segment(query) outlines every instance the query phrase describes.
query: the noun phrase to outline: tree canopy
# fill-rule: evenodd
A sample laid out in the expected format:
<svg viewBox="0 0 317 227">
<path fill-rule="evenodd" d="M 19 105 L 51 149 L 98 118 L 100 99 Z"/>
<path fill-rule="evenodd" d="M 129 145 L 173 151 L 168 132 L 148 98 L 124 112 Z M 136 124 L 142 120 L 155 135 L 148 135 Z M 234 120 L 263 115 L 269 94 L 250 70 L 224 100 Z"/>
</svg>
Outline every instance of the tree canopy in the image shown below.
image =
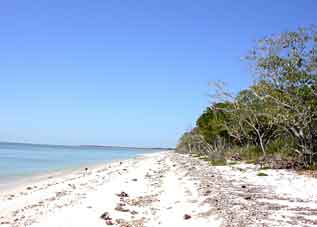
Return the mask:
<svg viewBox="0 0 317 227">
<path fill-rule="evenodd" d="M 195 147 L 195 143 L 205 145 L 196 147 L 196 150 L 205 149 L 202 153 L 215 152 L 220 140 L 224 142 L 228 151 L 237 148 L 254 147 L 266 157 L 269 153 L 282 151 L 286 146 L 290 156 L 302 161 L 304 166 L 317 165 L 317 33 L 314 27 L 309 28 L 301 28 L 293 32 L 286 32 L 259 40 L 246 59 L 252 63 L 255 81 L 253 85 L 233 96 L 230 92 L 224 91 L 220 86 L 216 86 L 218 90 L 216 98 L 197 120 L 195 129 L 190 132 L 185 133 L 181 139 L 178 147 L 183 146 L 190 141 L 190 147 Z"/>
</svg>

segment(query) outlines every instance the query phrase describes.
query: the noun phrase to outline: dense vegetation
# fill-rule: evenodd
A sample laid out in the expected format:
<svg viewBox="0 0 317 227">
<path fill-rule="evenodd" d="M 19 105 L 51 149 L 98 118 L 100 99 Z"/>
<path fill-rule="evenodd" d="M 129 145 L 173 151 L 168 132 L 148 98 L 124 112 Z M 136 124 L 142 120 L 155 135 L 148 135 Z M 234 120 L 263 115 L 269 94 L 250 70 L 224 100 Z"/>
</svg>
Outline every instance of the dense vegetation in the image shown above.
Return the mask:
<svg viewBox="0 0 317 227">
<path fill-rule="evenodd" d="M 177 147 L 177 152 L 194 154 L 205 158 L 215 163 L 223 161 L 229 158 L 270 163 L 274 161 L 279 164 L 273 166 L 279 168 L 302 168 L 317 166 L 317 32 L 315 27 L 302 28 L 294 32 L 287 32 L 260 40 L 246 59 L 251 65 L 254 72 L 255 80 L 253 85 L 235 95 L 227 91 L 223 83 L 213 83 L 212 103 L 197 120 L 196 127 L 182 136 Z"/>
</svg>

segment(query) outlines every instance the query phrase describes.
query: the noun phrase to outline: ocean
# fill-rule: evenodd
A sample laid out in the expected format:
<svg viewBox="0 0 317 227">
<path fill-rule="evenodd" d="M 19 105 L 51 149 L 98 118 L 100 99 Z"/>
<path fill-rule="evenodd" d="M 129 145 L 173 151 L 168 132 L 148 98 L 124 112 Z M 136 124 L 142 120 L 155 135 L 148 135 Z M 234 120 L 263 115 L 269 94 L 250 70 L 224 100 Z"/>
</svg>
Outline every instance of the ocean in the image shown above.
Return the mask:
<svg viewBox="0 0 317 227">
<path fill-rule="evenodd" d="M 152 150 L 128 148 L 116 148 L 84 146 L 65 146 L 43 145 L 24 144 L 16 143 L 0 143 L 0 185 L 4 185 L 34 175 L 46 174 L 51 172 L 77 168 L 90 165 L 106 163 L 115 160 L 121 160 L 135 157 L 143 154 L 156 152 L 159 150 Z"/>
</svg>

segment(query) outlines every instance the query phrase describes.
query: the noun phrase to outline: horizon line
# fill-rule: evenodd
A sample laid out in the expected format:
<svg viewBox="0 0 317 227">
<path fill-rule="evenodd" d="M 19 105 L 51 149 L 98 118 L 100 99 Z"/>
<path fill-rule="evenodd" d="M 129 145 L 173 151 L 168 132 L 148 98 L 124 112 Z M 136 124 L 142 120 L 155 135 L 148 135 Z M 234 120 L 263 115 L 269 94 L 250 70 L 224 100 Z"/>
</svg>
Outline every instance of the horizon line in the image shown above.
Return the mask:
<svg viewBox="0 0 317 227">
<path fill-rule="evenodd" d="M 137 146 L 133 146 L 115 145 L 107 145 L 89 144 L 70 145 L 60 144 L 51 144 L 41 143 L 23 142 L 19 142 L 13 141 L 15 142 L 9 141 L 0 141 L 0 144 L 18 144 L 29 145 L 48 146 L 52 146 L 71 147 L 87 147 L 104 148 L 108 147 L 108 148 L 112 147 L 117 148 L 126 148 L 145 149 L 164 149 L 173 150 L 176 148 L 172 147 L 151 147 Z"/>
</svg>

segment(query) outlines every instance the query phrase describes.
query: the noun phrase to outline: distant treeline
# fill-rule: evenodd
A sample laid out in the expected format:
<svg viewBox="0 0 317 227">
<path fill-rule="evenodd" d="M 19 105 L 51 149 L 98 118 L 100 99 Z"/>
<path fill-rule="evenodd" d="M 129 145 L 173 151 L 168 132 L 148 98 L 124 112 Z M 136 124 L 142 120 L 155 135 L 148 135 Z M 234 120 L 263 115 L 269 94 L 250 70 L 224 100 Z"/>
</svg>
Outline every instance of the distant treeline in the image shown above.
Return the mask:
<svg viewBox="0 0 317 227">
<path fill-rule="evenodd" d="M 251 64 L 255 82 L 250 87 L 235 94 L 227 90 L 225 84 L 219 82 L 213 83 L 212 103 L 197 120 L 195 128 L 183 134 L 176 149 L 178 152 L 202 155 L 212 162 L 223 161 L 229 158 L 238 160 L 242 159 L 257 162 L 277 163 L 277 168 L 300 168 L 314 167 L 317 163 L 317 34 L 315 27 L 301 28 L 293 32 L 286 32 L 259 40 L 254 48 L 246 58 Z"/>
<path fill-rule="evenodd" d="M 157 147 L 136 147 L 130 146 L 132 147 L 126 146 L 120 146 L 94 145 L 61 145 L 43 144 L 26 143 L 10 142 L 0 142 L 0 146 L 30 146 L 49 147 L 55 147 L 74 148 L 91 148 L 110 149 L 115 148 L 124 149 L 128 149 L 147 150 L 175 150 L 175 148 L 167 148 L 161 147 L 163 148 Z"/>
</svg>

